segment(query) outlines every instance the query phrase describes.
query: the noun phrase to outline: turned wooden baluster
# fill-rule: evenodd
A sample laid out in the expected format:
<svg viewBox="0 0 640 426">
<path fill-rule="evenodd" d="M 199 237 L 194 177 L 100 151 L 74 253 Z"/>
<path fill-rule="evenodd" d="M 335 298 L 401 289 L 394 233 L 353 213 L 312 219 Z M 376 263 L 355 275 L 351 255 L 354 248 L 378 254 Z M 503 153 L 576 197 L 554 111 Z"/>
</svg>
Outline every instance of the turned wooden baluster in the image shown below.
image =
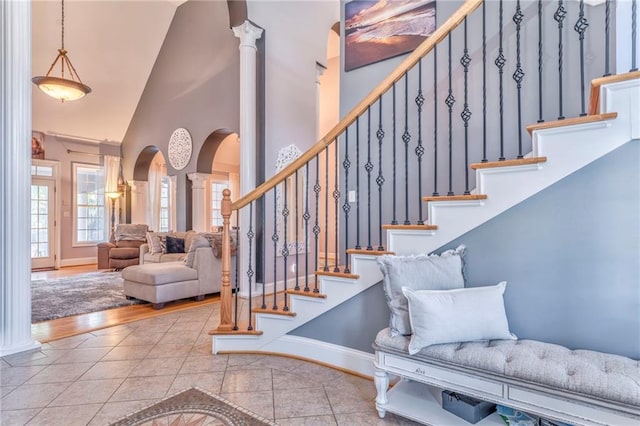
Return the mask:
<svg viewBox="0 0 640 426">
<path fill-rule="evenodd" d="M 222 283 L 220 295 L 221 299 L 220 316 L 220 324 L 217 331 L 228 331 L 234 329 L 234 324 L 232 321 L 232 296 L 230 279 L 231 267 L 230 227 L 230 217 L 232 212 L 231 205 L 231 191 L 225 188 L 222 193 L 221 212 L 223 219 L 222 252 Z"/>
</svg>

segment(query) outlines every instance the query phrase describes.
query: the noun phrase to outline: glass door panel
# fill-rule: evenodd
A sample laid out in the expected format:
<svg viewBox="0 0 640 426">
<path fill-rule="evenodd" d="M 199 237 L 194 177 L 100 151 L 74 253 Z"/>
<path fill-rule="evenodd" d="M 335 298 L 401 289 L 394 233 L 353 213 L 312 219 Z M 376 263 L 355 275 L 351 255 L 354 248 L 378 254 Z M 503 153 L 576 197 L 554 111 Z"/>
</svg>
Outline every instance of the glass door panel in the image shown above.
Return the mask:
<svg viewBox="0 0 640 426">
<path fill-rule="evenodd" d="M 31 256 L 33 269 L 44 268 L 54 268 L 54 257 L 53 243 L 54 229 L 54 181 L 48 180 L 33 178 L 31 188 Z"/>
</svg>

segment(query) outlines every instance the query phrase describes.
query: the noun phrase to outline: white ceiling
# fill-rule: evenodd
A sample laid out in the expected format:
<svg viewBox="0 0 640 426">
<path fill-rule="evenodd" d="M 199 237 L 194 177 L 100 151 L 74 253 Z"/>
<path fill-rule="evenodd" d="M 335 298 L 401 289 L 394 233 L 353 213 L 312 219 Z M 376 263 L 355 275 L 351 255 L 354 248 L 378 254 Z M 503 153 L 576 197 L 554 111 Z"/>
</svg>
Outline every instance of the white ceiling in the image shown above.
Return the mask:
<svg viewBox="0 0 640 426">
<path fill-rule="evenodd" d="M 133 115 L 177 7 L 185 0 L 144 0 L 140 1 L 92 0 L 65 0 L 65 49 L 82 82 L 92 88 L 92 92 L 80 100 L 62 103 L 44 94 L 34 85 L 32 90 L 33 112 L 33 129 L 47 133 L 121 143 Z M 32 2 L 32 76 L 45 75 L 56 56 L 61 43 L 61 1 L 43 0 Z M 60 77 L 60 70 L 57 66 L 51 75 Z"/>
</svg>

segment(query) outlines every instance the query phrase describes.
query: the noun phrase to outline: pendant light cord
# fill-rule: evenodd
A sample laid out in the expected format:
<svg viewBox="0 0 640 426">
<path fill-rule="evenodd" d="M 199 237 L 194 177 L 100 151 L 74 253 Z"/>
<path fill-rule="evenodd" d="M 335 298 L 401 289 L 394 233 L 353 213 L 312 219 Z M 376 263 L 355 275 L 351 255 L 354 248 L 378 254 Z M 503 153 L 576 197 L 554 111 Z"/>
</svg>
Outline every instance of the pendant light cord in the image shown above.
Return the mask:
<svg viewBox="0 0 640 426">
<path fill-rule="evenodd" d="M 64 50 L 64 0 L 61 0 L 62 5 L 61 9 L 62 23 L 61 42 L 61 49 Z"/>
</svg>

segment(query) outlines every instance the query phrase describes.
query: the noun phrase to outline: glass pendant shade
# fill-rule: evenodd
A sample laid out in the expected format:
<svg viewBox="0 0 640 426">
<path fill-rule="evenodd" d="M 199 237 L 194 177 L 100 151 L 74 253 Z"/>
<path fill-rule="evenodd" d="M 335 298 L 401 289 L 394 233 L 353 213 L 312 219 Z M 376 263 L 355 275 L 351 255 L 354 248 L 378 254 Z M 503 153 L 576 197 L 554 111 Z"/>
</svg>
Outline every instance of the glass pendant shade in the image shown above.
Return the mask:
<svg viewBox="0 0 640 426">
<path fill-rule="evenodd" d="M 64 48 L 64 0 L 62 0 L 62 47 L 58 50 L 58 54 L 46 75 L 47 76 L 37 76 L 32 78 L 32 82 L 38 86 L 40 90 L 50 96 L 63 102 L 76 100 L 81 98 L 92 91 L 90 87 L 82 83 L 75 69 L 67 56 L 67 52 Z M 51 73 L 59 61 L 60 63 L 61 73 L 60 77 L 51 76 Z M 65 70 L 68 74 L 69 78 L 65 78 Z"/>
</svg>

